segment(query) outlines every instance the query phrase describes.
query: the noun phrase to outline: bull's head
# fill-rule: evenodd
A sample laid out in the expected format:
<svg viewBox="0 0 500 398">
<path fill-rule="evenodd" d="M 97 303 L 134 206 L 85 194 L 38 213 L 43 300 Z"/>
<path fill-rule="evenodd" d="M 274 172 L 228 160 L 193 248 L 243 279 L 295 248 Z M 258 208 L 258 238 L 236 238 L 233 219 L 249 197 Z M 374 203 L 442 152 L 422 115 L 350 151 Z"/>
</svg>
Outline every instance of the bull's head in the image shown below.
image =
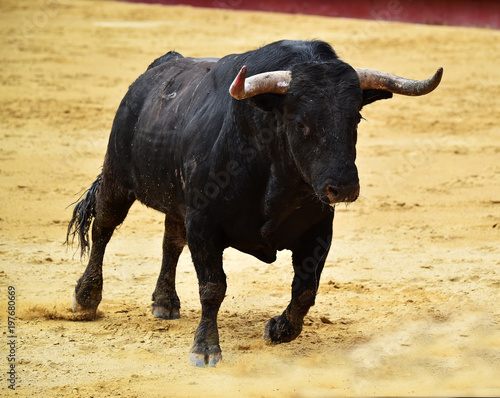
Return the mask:
<svg viewBox="0 0 500 398">
<path fill-rule="evenodd" d="M 345 63 L 340 61 L 333 63 L 314 63 L 298 65 L 290 71 L 277 71 L 260 74 L 246 78 L 247 66 L 243 67 L 230 87 L 230 95 L 239 100 L 251 97 L 251 104 L 266 111 L 282 109 L 285 116 L 283 121 L 293 159 L 303 178 L 314 190 L 317 196 L 324 202 L 332 205 L 341 202 L 353 202 L 358 198 L 360 189 L 357 169 L 355 165 L 357 132 L 357 126 L 361 118 L 360 111 L 363 106 L 377 100 L 392 97 L 392 93 L 414 96 L 427 94 L 436 88 L 440 82 L 443 71 L 441 67 L 430 79 L 422 81 L 411 80 L 371 69 L 354 69 Z"/>
</svg>

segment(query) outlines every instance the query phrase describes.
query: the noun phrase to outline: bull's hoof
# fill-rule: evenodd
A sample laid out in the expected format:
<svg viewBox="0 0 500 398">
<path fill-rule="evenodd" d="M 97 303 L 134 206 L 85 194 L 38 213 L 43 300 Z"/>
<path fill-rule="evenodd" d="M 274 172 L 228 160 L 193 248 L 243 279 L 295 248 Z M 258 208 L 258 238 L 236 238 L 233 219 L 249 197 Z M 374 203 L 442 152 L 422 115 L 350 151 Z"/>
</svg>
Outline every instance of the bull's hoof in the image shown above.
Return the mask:
<svg viewBox="0 0 500 398">
<path fill-rule="evenodd" d="M 280 316 L 275 316 L 268 321 L 265 326 L 263 338 L 265 343 L 268 344 L 279 344 L 280 342 L 275 339 L 274 336 L 273 328 L 275 328 L 275 326 L 279 317 Z"/>
<path fill-rule="evenodd" d="M 167 320 L 178 319 L 180 318 L 180 301 L 176 293 L 170 291 L 158 293 L 157 294 L 156 289 L 152 296 L 152 301 L 153 301 L 151 309 L 153 314 L 156 318 L 167 319 Z"/>
<path fill-rule="evenodd" d="M 219 344 L 211 344 L 206 341 L 202 341 L 193 345 L 190 356 L 190 361 L 191 365 L 198 367 L 216 367 L 217 363 L 221 361 L 222 357 L 221 350 Z"/>
<path fill-rule="evenodd" d="M 205 367 L 216 367 L 217 363 L 221 361 L 222 357 L 221 353 L 219 352 L 217 353 L 209 354 L 205 354 L 191 353 L 190 356 L 190 364 L 193 366 L 204 368 Z"/>
<path fill-rule="evenodd" d="M 264 334 L 263 337 L 266 344 L 278 344 L 292 341 L 300 334 L 302 327 L 295 327 L 290 323 L 288 321 L 284 315 L 276 316 L 270 319 L 265 326 Z"/>
<path fill-rule="evenodd" d="M 95 319 L 97 314 L 97 308 L 94 308 L 84 307 L 78 303 L 76 296 L 76 292 L 73 293 L 72 308 L 73 312 L 78 313 L 78 317 L 74 319 L 82 320 L 86 320 L 90 321 Z"/>
<path fill-rule="evenodd" d="M 180 308 L 177 308 L 173 306 L 172 305 L 167 307 L 153 303 L 152 306 L 152 313 L 156 318 L 167 319 L 167 320 L 178 319 L 180 318 Z"/>
</svg>

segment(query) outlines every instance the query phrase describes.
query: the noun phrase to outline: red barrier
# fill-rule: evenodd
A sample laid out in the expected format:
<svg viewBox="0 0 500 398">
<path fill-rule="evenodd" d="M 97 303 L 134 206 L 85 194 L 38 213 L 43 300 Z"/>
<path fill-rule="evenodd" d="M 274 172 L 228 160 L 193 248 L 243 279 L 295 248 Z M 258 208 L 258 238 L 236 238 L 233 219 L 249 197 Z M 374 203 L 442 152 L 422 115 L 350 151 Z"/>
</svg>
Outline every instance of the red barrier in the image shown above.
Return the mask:
<svg viewBox="0 0 500 398">
<path fill-rule="evenodd" d="M 396 21 L 428 24 L 466 26 L 470 26 L 500 29 L 500 1 L 496 0 L 354 0 L 350 1 L 340 0 L 310 0 L 305 2 L 296 0 L 254 0 L 250 1 L 236 0 L 186 0 L 182 1 L 168 0 L 125 0 L 125 1 L 174 5 L 184 4 L 199 7 L 210 7 L 228 9 L 237 9 L 276 12 L 309 14 L 338 17 L 356 18 L 389 21 Z"/>
</svg>

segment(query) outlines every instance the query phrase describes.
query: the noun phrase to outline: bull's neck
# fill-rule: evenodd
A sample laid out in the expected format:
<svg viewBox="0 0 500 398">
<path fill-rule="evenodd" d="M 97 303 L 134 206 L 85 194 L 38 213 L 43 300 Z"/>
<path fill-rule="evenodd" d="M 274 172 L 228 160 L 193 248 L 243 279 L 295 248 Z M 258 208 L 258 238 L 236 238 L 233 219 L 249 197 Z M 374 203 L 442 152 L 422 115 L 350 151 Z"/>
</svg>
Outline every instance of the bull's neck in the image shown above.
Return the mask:
<svg viewBox="0 0 500 398">
<path fill-rule="evenodd" d="M 277 110 L 270 112 L 266 112 L 242 102 L 235 104 L 233 115 L 236 115 L 236 131 L 232 133 L 236 141 L 239 149 L 246 153 L 254 165 L 265 170 L 270 174 L 272 169 L 276 178 L 284 178 L 290 181 L 300 181 L 300 176 L 290 151 L 283 124 L 283 115 Z"/>
<path fill-rule="evenodd" d="M 290 150 L 283 123 L 283 115 L 279 112 L 265 112 L 261 110 L 247 105 L 242 111 L 238 110 L 234 113 L 240 116 L 236 122 L 238 127 L 236 134 L 239 148 L 244 155 L 244 159 L 252 169 L 257 171 L 264 185 L 263 202 L 264 213 L 269 217 L 273 218 L 274 209 L 282 205 L 287 207 L 290 202 L 295 206 L 305 197 L 309 195 L 307 187 L 296 166 Z"/>
</svg>

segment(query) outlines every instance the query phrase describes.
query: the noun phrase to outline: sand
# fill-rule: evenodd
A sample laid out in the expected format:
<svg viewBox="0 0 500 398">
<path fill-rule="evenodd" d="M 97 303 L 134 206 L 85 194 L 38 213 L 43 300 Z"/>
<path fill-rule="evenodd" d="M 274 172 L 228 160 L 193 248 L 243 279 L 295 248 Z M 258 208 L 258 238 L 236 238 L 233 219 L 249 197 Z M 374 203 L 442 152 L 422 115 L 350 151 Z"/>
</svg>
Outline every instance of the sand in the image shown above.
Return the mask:
<svg viewBox="0 0 500 398">
<path fill-rule="evenodd" d="M 114 2 L 54 0 L 31 1 L 5 0 L 0 3 L 0 190 L 0 306 L 2 359 L 0 389 L 8 391 L 9 332 L 15 332 L 16 388 L 10 395 L 26 396 L 141 397 L 180 396 L 308 397 L 354 395 L 500 395 L 500 273 L 500 124 L 500 31 L 317 17 L 140 5 Z M 182 254 L 178 271 L 178 291 L 182 304 L 180 320 L 156 320 L 150 313 L 151 297 L 160 267 L 163 215 L 136 203 L 109 245 L 104 264 L 104 291 L 98 318 L 92 322 L 72 321 L 71 298 L 74 286 L 85 266 L 76 249 L 63 246 L 72 204 L 100 171 L 114 114 L 126 90 L 156 57 L 173 48 L 187 56 L 218 56 L 252 49 L 281 38 L 326 40 L 353 66 L 374 68 L 418 79 L 428 78 L 441 65 L 445 71 L 442 84 L 433 94 L 418 98 L 397 97 L 365 107 L 359 131 L 357 164 L 361 182 L 361 197 L 349 206 L 337 206 L 333 245 L 324 270 L 316 305 L 308 314 L 302 334 L 293 342 L 272 347 L 262 344 L 264 322 L 281 312 L 289 300 L 292 275 L 289 252 L 282 252 L 271 266 L 229 248 L 224 255 L 229 290 L 218 317 L 224 360 L 216 369 L 197 369 L 187 363 L 200 311 L 196 278 L 188 250 Z M 7 330 L 8 286 L 15 287 L 15 330 Z"/>
</svg>

